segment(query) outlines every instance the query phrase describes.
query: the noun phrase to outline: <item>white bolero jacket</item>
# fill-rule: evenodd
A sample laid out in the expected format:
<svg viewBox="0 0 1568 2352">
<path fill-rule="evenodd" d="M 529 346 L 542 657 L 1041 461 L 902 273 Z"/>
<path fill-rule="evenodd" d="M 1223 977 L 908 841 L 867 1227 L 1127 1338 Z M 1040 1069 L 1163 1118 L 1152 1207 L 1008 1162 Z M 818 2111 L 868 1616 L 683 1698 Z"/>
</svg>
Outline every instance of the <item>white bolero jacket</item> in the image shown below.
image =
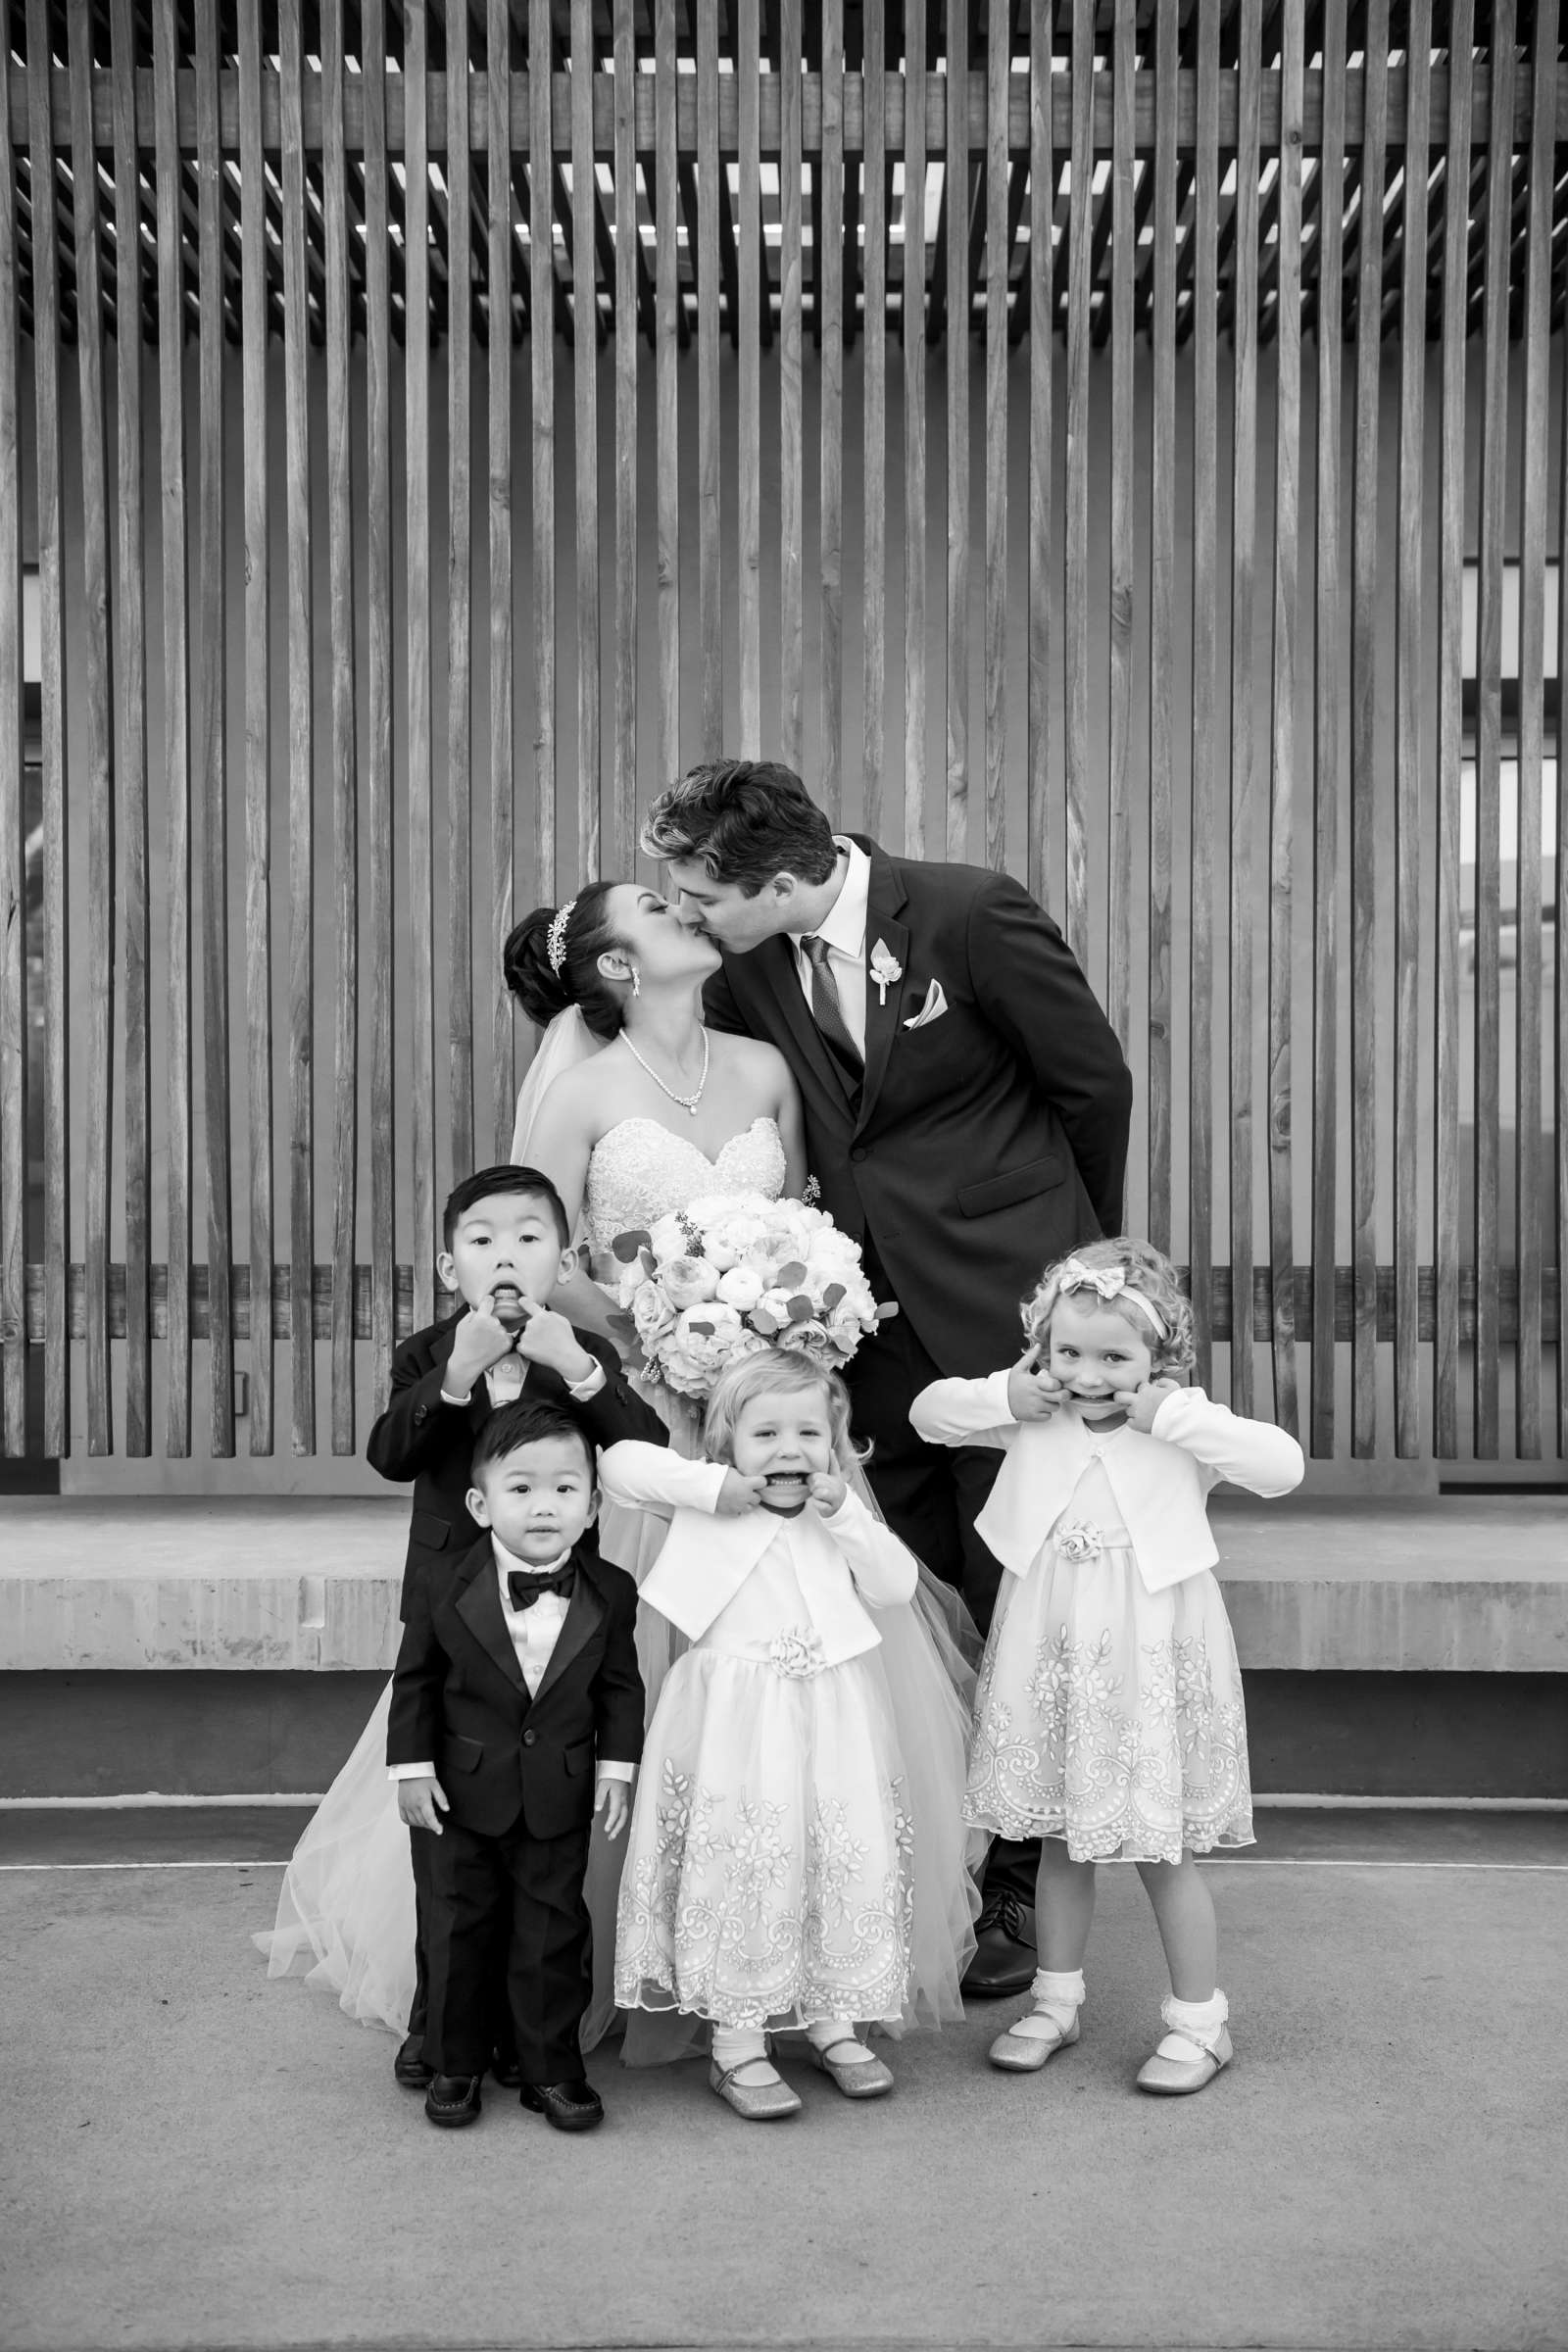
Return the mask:
<svg viewBox="0 0 1568 2352">
<path fill-rule="evenodd" d="M 1007 1404 L 1007 1370 L 977 1379 L 943 1379 L 929 1385 L 913 1399 L 909 1420 L 927 1442 L 1002 1447 L 1006 1456 L 975 1528 L 1006 1571 L 1026 1575 L 1092 1460 L 1098 1459 L 1121 1512 L 1145 1587 L 1154 1593 L 1216 1564 L 1219 1556 L 1206 1516 L 1206 1494 L 1215 1484 L 1226 1480 L 1266 1497 L 1290 1493 L 1304 1476 L 1304 1457 L 1296 1440 L 1271 1424 L 1237 1416 L 1197 1388 L 1177 1390 L 1159 1406 L 1150 1435 L 1125 1426 L 1100 1438 L 1073 1411 L 1063 1410 L 1048 1421 L 1019 1424 Z"/>
<path fill-rule="evenodd" d="M 726 1465 L 689 1459 L 660 1446 L 624 1440 L 602 1451 L 599 1476 L 607 1498 L 635 1507 L 671 1509 L 670 1531 L 653 1568 L 640 1587 L 638 1594 L 696 1642 L 709 1630 L 772 1545 L 783 1540 L 826 1665 L 835 1665 L 878 1645 L 881 1638 L 864 1605 L 888 1606 L 912 1599 L 918 1575 L 915 1558 L 852 1490 L 836 1511 L 824 1514 L 810 1501 L 798 1517 L 787 1518 L 759 1507 L 737 1515 L 714 1515 Z"/>
</svg>

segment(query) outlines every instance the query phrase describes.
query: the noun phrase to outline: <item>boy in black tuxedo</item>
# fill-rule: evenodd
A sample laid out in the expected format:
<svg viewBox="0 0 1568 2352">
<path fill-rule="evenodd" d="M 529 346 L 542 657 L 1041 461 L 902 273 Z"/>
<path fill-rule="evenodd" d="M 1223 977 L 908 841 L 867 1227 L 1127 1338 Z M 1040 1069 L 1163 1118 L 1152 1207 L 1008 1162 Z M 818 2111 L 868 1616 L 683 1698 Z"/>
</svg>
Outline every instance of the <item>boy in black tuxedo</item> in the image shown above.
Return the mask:
<svg viewBox="0 0 1568 2352">
<path fill-rule="evenodd" d="M 603 2106 L 583 2073 L 578 2034 L 590 1995 L 590 1927 L 583 1891 L 592 1818 L 602 1810 L 610 1837 L 621 1835 L 643 1738 L 644 1690 L 635 1653 L 636 1584 L 624 1571 L 603 1563 L 587 1537 L 598 1503 L 594 1449 L 579 1422 L 562 1408 L 523 1400 L 493 1415 L 477 1438 L 466 1506 L 484 1532 L 450 1574 L 421 1568 L 413 1581 L 391 1700 L 387 1763 L 398 1777 L 401 1817 L 436 1845 L 426 1924 L 430 1979 L 426 2046 L 433 2072 L 424 2102 L 430 2123 L 451 2129 L 475 2121 L 492 2038 L 492 1953 L 503 1940 L 522 2103 L 563 2131 L 586 2131 L 603 2120 Z"/>
<path fill-rule="evenodd" d="M 665 1444 L 665 1426 L 627 1383 L 612 1346 L 598 1335 L 576 1328 L 548 1305 L 556 1285 L 575 1268 L 564 1204 L 549 1177 L 530 1167 L 505 1164 L 478 1171 L 456 1186 L 446 1204 L 440 1274 L 464 1301 L 457 1314 L 412 1336 L 396 1350 L 388 1404 L 369 1434 L 367 1458 L 384 1478 L 415 1485 L 401 1613 L 405 1620 L 416 1572 L 451 1573 L 481 1533 L 466 1505 L 474 1443 L 495 1409 L 521 1396 L 566 1408 L 598 1446 L 631 1437 Z M 407 2088 L 425 2088 L 432 2073 L 422 2054 L 428 1973 L 423 1918 L 430 1886 L 431 1838 L 416 1829 L 411 1837 L 416 1914 L 416 1980 L 408 2033 L 395 2061 L 395 2078 Z M 514 2085 L 503 2002 L 497 2001 L 500 2079 Z M 597 1549 L 591 1525 L 583 1542 Z"/>
</svg>

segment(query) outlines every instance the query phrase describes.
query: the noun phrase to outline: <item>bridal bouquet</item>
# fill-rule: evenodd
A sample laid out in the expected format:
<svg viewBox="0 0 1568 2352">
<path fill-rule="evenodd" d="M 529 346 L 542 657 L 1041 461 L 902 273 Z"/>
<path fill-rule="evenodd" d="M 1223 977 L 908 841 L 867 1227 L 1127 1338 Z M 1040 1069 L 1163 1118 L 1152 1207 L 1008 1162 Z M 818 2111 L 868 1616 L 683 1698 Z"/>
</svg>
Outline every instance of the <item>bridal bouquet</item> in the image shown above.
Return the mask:
<svg viewBox="0 0 1568 2352">
<path fill-rule="evenodd" d="M 856 1243 L 835 1227 L 829 1213 L 795 1200 L 770 1200 L 759 1194 L 706 1196 L 641 1229 L 616 1236 L 610 1248 L 619 1265 L 618 1299 L 624 1328 L 634 1336 L 648 1369 L 682 1396 L 705 1398 L 729 1360 L 770 1346 L 806 1350 L 830 1369 L 845 1363 L 877 1322 L 898 1310 L 874 1301 Z"/>
</svg>

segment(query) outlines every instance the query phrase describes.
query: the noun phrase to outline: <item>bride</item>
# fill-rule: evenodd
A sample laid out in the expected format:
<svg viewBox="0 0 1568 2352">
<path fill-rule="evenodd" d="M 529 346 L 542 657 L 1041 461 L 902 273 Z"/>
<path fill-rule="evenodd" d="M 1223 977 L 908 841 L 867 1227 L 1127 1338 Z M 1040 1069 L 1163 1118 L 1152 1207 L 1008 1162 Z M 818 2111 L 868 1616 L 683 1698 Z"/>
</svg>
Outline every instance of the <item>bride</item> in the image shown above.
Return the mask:
<svg viewBox="0 0 1568 2352">
<path fill-rule="evenodd" d="M 721 960 L 710 940 L 685 926 L 659 892 L 632 883 L 596 880 L 561 908 L 537 908 L 505 944 L 504 970 L 510 993 L 546 1035 L 519 1097 L 512 1159 L 542 1169 L 557 1186 L 592 1268 L 558 1287 L 551 1303 L 580 1326 L 612 1329 L 614 1238 L 709 1195 L 750 1192 L 777 1199 L 807 1190 L 803 1122 L 795 1082 L 781 1054 L 765 1042 L 709 1031 L 702 1018 L 702 985 Z M 303 1838 L 286 1875 L 273 1935 L 256 1939 L 269 1952 L 270 1974 L 299 1974 L 337 1992 L 348 2014 L 403 2032 L 414 1987 L 412 1872 L 384 1762 L 385 1697 Z M 878 1614 L 890 1688 L 913 1783 L 916 1914 L 908 2016 L 934 2022 L 962 2015 L 957 1986 L 972 1944 L 973 1896 L 960 1812 L 971 1677 L 953 1633 L 956 1600 L 924 1572 L 916 1602 Z M 595 1924 L 595 2005 L 584 2031 L 585 2048 L 607 2029 L 619 1852 L 597 1832 L 587 1889 Z M 599 1525 L 602 1554 L 643 1580 L 665 1528 L 657 1515 L 605 1505 Z M 639 1618 L 639 1649 L 652 1706 L 668 1661 L 671 1628 L 648 1609 Z M 654 1383 L 645 1388 L 682 1452 L 697 1451 L 699 1417 L 693 1404 Z M 671 2054 L 668 2042 L 628 2056 Z"/>
</svg>

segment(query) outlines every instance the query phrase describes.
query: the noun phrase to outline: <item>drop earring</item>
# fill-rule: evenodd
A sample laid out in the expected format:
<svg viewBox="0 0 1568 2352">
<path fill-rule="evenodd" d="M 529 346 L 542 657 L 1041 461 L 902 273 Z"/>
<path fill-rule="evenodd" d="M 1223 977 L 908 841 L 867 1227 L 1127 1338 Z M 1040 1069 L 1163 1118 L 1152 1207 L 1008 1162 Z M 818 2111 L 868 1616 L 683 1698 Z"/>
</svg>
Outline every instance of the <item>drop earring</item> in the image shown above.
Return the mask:
<svg viewBox="0 0 1568 2352">
<path fill-rule="evenodd" d="M 640 975 L 637 967 L 631 966 L 632 994 L 634 998 L 640 997 Z"/>
</svg>

